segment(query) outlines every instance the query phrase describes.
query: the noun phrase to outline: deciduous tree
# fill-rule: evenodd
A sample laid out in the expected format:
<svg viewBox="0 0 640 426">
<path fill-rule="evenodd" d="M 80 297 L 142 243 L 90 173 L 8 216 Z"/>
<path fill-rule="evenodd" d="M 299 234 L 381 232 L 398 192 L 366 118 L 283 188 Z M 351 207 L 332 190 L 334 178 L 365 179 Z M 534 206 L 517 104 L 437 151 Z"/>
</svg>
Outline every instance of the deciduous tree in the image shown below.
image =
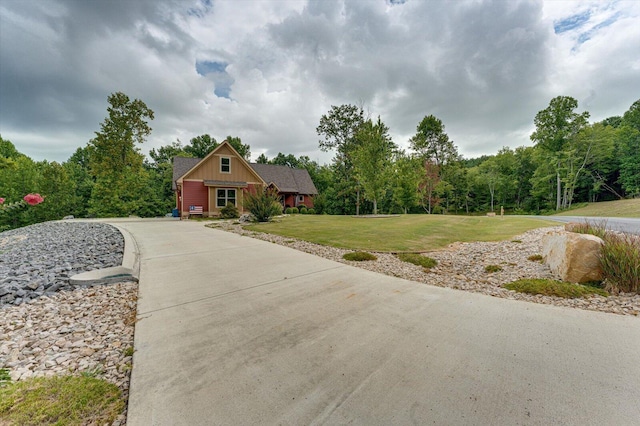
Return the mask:
<svg viewBox="0 0 640 426">
<path fill-rule="evenodd" d="M 393 156 L 396 147 L 388 133 L 388 129 L 378 116 L 378 122 L 374 123 L 370 120 L 366 120 L 356 133 L 355 137 L 358 142 L 353 153 L 353 159 L 355 172 L 360 184 L 363 188 L 364 198 L 373 203 L 373 214 L 377 214 L 377 210 L 378 202 L 383 196 L 390 183 L 389 174 Z"/>
<path fill-rule="evenodd" d="M 148 176 L 143 167 L 143 156 L 136 145 L 144 142 L 151 131 L 148 121 L 154 119 L 154 112 L 142 101 L 137 99 L 131 100 L 123 92 L 117 92 L 108 96 L 108 116 L 101 125 L 96 137 L 89 142 L 90 150 L 90 168 L 96 182 L 92 192 L 89 211 L 93 215 L 110 217 L 137 214 L 142 210 L 148 195 Z"/>
<path fill-rule="evenodd" d="M 578 106 L 578 102 L 573 97 L 559 96 L 552 99 L 548 107 L 538 112 L 535 117 L 534 122 L 536 129 L 531 136 L 531 140 L 546 154 L 547 161 L 554 165 L 556 177 L 556 210 L 568 208 L 572 202 L 576 179 L 582 171 L 590 153 L 590 147 L 578 146 L 576 137 L 579 131 L 587 125 L 589 116 L 589 112 L 578 113 L 574 111 Z"/>
</svg>

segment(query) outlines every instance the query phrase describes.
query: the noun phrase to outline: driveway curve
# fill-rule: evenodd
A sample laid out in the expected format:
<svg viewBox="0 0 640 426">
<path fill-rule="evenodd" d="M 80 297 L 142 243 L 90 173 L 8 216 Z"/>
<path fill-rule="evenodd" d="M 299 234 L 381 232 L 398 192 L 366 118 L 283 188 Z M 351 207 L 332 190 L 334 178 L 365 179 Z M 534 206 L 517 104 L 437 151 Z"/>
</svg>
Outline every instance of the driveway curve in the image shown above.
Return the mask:
<svg viewBox="0 0 640 426">
<path fill-rule="evenodd" d="M 583 223 L 587 222 L 596 226 L 603 226 L 610 230 L 640 235 L 640 218 L 601 217 L 577 216 L 546 216 L 545 219 L 558 221 L 565 223 L 572 222 Z M 535 217 L 540 218 L 540 216 L 532 216 Z"/>
<path fill-rule="evenodd" d="M 128 425 L 341 424 L 571 425 L 637 425 L 640 418 L 640 318 L 622 316 L 514 301 L 420 284 L 362 270 L 259 240 L 207 228 L 197 221 L 117 221 L 135 237 L 140 253 L 140 282 L 134 358 L 128 414 Z"/>
</svg>

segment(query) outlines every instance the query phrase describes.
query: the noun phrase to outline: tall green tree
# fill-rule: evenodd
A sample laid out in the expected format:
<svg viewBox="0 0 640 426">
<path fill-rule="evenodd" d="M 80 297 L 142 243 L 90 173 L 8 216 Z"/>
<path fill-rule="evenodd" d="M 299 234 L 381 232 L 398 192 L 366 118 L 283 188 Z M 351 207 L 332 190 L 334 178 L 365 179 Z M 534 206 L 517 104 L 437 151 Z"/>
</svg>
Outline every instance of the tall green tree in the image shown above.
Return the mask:
<svg viewBox="0 0 640 426">
<path fill-rule="evenodd" d="M 420 159 L 407 155 L 403 151 L 399 151 L 396 155 L 393 165 L 394 169 L 393 176 L 393 202 L 402 209 L 405 215 L 414 207 L 418 206 L 418 188 L 420 180 Z"/>
<path fill-rule="evenodd" d="M 152 130 L 147 121 L 154 119 L 154 113 L 143 101 L 136 99 L 132 100 L 122 92 L 115 92 L 108 97 L 108 116 L 101 125 L 96 137 L 89 142 L 91 151 L 90 166 L 95 182 L 91 195 L 89 211 L 93 215 L 106 217 L 123 216 L 147 212 L 149 177 L 142 165 L 144 158 L 136 144 L 143 143 Z"/>
<path fill-rule="evenodd" d="M 319 148 L 325 152 L 332 150 L 336 152 L 332 161 L 333 181 L 331 198 L 332 202 L 331 210 L 335 214 L 354 214 L 358 201 L 356 196 L 358 185 L 355 175 L 353 163 L 353 153 L 358 143 L 355 136 L 365 120 L 363 108 L 350 104 L 338 106 L 332 106 L 328 113 L 321 116 L 319 124 L 316 129 L 317 134 L 323 138 L 319 140 Z"/>
<path fill-rule="evenodd" d="M 189 143 L 184 148 L 184 152 L 189 156 L 196 158 L 203 158 L 212 151 L 220 144 L 214 138 L 208 134 L 202 134 L 204 135 L 197 136 L 191 139 Z"/>
<path fill-rule="evenodd" d="M 422 121 L 418 124 L 416 133 L 409 141 L 412 149 L 422 158 L 429 161 L 434 164 L 441 167 L 458 159 L 458 154 L 456 146 L 449 138 L 445 131 L 445 127 L 441 120 L 432 115 L 424 117 Z"/>
<path fill-rule="evenodd" d="M 423 182 L 420 187 L 422 203 L 428 213 L 440 202 L 440 198 L 444 196 L 448 204 L 448 197 L 453 194 L 455 189 L 447 179 L 447 173 L 451 166 L 460 160 L 457 148 L 445 131 L 445 127 L 442 121 L 433 115 L 424 117 L 417 126 L 416 133 L 410 140 L 410 147 L 422 161 Z"/>
<path fill-rule="evenodd" d="M 245 160 L 250 161 L 251 153 L 250 149 L 250 145 L 246 144 L 243 144 L 240 137 L 234 137 L 229 135 L 224 139 L 229 143 Z"/>
<path fill-rule="evenodd" d="M 623 126 L 618 134 L 619 140 L 619 147 L 618 151 L 620 156 L 620 175 L 619 180 L 627 195 L 632 197 L 636 197 L 640 195 L 640 131 L 634 129 L 629 126 Z"/>
<path fill-rule="evenodd" d="M 365 199 L 373 203 L 373 214 L 377 214 L 378 203 L 389 187 L 391 166 L 394 152 L 397 148 L 388 133 L 388 129 L 378 116 L 377 122 L 373 124 L 372 120 L 368 120 L 360 127 L 355 136 L 358 143 L 353 153 L 353 158 L 355 173 L 363 190 L 363 195 Z"/>
<path fill-rule="evenodd" d="M 178 140 L 168 145 L 161 146 L 156 150 L 155 148 L 150 150 L 149 155 L 153 161 L 156 165 L 163 164 L 171 164 L 175 156 L 189 157 L 191 155 L 189 153 L 185 152 L 185 148 L 179 140 Z"/>
<path fill-rule="evenodd" d="M 559 96 L 552 99 L 548 107 L 538 112 L 535 117 L 534 122 L 536 129 L 531 136 L 531 140 L 546 154 L 546 160 L 554 165 L 556 193 L 556 211 L 570 207 L 573 197 L 576 182 L 590 154 L 590 147 L 579 143 L 576 137 L 579 131 L 587 125 L 589 116 L 589 112 L 578 113 L 574 111 L 578 106 L 578 102 L 573 97 Z"/>
</svg>

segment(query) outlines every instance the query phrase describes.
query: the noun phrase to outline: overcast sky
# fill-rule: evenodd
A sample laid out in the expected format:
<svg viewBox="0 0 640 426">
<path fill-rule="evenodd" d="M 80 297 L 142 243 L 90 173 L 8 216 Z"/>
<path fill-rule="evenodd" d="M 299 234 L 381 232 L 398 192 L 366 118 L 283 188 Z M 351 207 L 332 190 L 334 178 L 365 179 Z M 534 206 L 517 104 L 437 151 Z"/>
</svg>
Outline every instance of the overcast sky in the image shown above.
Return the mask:
<svg viewBox="0 0 640 426">
<path fill-rule="evenodd" d="M 278 153 L 305 155 L 324 164 L 333 156 L 319 151 L 316 130 L 320 117 L 334 105 L 349 103 L 361 105 L 375 118 L 379 114 L 397 143 L 405 148 L 423 116 L 433 114 L 442 120 L 462 155 L 468 158 L 497 152 L 503 146 L 531 145 L 534 115 L 558 95 L 572 96 L 579 101 L 579 109 L 591 112 L 591 122 L 622 114 L 640 97 L 640 1 L 518 1 L 329 0 L 307 1 L 191 0 L 0 0 L 0 135 L 35 160 L 65 161 L 78 147 L 86 145 L 107 115 L 107 96 L 119 90 L 146 103 L 156 113 L 151 136 L 141 148 L 144 153 L 178 139 L 184 143 L 206 132 L 221 141 L 229 134 L 250 145 L 254 160 L 261 152 L 272 158 Z"/>
</svg>

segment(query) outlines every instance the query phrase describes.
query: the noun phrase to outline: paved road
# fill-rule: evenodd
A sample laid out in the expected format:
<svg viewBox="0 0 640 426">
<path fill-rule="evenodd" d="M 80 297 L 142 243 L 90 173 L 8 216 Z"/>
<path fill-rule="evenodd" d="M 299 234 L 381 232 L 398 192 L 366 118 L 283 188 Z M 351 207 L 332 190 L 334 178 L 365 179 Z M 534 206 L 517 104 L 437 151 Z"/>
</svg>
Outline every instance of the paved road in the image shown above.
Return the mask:
<svg viewBox="0 0 640 426">
<path fill-rule="evenodd" d="M 569 222 L 573 222 L 584 223 L 585 221 L 596 225 L 604 224 L 609 229 L 617 231 L 621 231 L 627 233 L 640 234 L 640 219 L 636 218 L 597 217 L 567 216 L 545 216 L 544 219 L 559 221 L 564 223 Z M 536 216 L 535 217 L 540 218 L 540 216 Z"/>
<path fill-rule="evenodd" d="M 640 319 L 502 299 L 425 285 L 361 270 L 270 243 L 210 229 L 197 222 L 126 221 L 117 224 L 133 233 L 141 254 L 140 294 L 128 420 L 130 425 L 350 424 L 363 425 L 445 424 L 460 425 L 637 425 L 640 419 Z"/>
</svg>

